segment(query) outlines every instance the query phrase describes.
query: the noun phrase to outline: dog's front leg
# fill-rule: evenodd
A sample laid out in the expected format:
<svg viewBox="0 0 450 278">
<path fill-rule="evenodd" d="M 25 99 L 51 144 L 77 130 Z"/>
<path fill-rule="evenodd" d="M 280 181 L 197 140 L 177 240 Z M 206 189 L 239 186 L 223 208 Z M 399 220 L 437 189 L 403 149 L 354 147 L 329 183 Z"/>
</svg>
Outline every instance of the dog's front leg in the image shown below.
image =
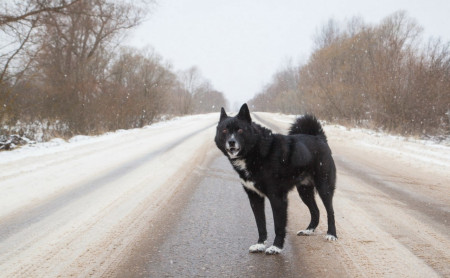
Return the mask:
<svg viewBox="0 0 450 278">
<path fill-rule="evenodd" d="M 266 248 L 265 246 L 265 242 L 267 239 L 266 221 L 265 217 L 264 204 L 264 197 L 262 197 L 256 193 L 244 187 L 244 188 L 248 195 L 250 202 L 251 207 L 254 214 L 258 230 L 259 237 L 257 244 L 250 246 L 249 251 L 253 253 L 254 252 L 264 252 Z"/>
<path fill-rule="evenodd" d="M 266 254 L 278 254 L 282 251 L 284 244 L 286 232 L 287 216 L 287 204 L 288 206 L 287 198 L 287 194 L 280 195 L 278 194 L 272 194 L 267 196 L 270 201 L 272 209 L 275 228 L 275 239 L 273 245 L 266 250 Z"/>
</svg>

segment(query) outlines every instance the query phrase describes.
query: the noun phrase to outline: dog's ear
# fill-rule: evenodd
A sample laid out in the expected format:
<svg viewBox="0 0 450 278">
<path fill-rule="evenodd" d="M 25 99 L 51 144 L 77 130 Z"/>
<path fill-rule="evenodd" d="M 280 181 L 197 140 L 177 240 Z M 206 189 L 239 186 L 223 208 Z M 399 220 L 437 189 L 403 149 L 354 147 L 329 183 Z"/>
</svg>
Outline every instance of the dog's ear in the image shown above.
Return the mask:
<svg viewBox="0 0 450 278">
<path fill-rule="evenodd" d="M 246 121 L 250 123 L 251 123 L 251 118 L 250 113 L 248 107 L 246 103 L 244 103 L 240 109 L 240 110 L 237 116 L 238 119 Z"/>
<path fill-rule="evenodd" d="M 226 113 L 224 108 L 222 106 L 221 111 L 220 118 L 219 122 L 221 122 L 225 119 L 229 117 L 228 116 Z"/>
</svg>

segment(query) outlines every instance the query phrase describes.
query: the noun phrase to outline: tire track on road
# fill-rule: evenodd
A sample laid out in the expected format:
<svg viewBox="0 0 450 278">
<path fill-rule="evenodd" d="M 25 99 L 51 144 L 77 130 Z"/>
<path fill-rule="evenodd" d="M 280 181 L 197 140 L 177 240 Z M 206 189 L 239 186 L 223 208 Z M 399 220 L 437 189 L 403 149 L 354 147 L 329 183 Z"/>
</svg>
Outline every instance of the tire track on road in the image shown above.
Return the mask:
<svg viewBox="0 0 450 278">
<path fill-rule="evenodd" d="M 162 154 L 169 151 L 179 145 L 184 141 L 193 136 L 214 126 L 216 124 L 212 124 L 192 132 L 172 142 L 168 143 L 165 147 L 143 155 L 124 164 L 93 180 L 84 183 L 74 188 L 52 198 L 44 200 L 37 205 L 6 216 L 0 219 L 0 244 L 8 239 L 11 235 L 16 234 L 26 228 L 50 216 L 64 207 L 82 197 L 97 191 L 106 186 L 113 181 L 125 175 L 141 165 L 147 163 Z"/>
<path fill-rule="evenodd" d="M 399 184 L 387 181 L 382 178 L 385 175 L 371 173 L 370 169 L 366 169 L 360 164 L 356 165 L 342 156 L 333 156 L 339 168 L 343 169 L 367 184 L 387 194 L 392 198 L 407 205 L 407 209 L 413 210 L 420 215 L 423 220 L 429 222 L 433 221 L 430 223 L 444 233 L 450 231 L 450 207 L 435 203 L 429 198 L 416 193 L 404 190 Z"/>
</svg>

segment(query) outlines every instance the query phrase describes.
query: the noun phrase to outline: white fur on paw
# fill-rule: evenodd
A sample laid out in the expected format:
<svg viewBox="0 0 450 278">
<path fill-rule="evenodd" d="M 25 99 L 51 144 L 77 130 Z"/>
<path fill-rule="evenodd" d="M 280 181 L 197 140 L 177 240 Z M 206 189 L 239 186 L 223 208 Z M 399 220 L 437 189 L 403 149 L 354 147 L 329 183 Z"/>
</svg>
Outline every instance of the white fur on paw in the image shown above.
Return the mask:
<svg viewBox="0 0 450 278">
<path fill-rule="evenodd" d="M 312 235 L 314 233 L 314 229 L 307 229 L 305 230 L 301 230 L 297 232 L 297 235 L 301 236 L 305 236 Z"/>
<path fill-rule="evenodd" d="M 255 244 L 251 246 L 250 245 L 249 252 L 254 253 L 259 252 L 263 252 L 267 249 L 266 248 L 265 244 L 259 243 L 257 244 Z"/>
<path fill-rule="evenodd" d="M 272 245 L 272 246 L 265 250 L 265 253 L 269 255 L 278 254 L 282 252 L 282 249 L 281 249 L 277 247 Z"/>
<path fill-rule="evenodd" d="M 337 237 L 333 236 L 334 235 L 327 234 L 325 237 L 326 240 L 329 241 L 337 241 Z"/>
</svg>

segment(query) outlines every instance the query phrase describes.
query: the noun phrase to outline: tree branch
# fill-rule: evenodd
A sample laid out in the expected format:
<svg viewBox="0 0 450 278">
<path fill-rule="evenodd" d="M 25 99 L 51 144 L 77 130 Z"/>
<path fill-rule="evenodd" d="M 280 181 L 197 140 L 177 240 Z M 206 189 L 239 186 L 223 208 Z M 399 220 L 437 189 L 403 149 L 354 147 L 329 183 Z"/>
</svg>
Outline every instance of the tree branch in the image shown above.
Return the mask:
<svg viewBox="0 0 450 278">
<path fill-rule="evenodd" d="M 34 10 L 18 16 L 7 15 L 5 14 L 0 14 L 0 26 L 14 22 L 25 20 L 30 17 L 36 15 L 40 14 L 44 12 L 60 12 L 60 11 L 73 5 L 82 0 L 73 0 L 73 1 L 67 4 L 63 4 L 59 6 L 53 7 L 47 7 L 45 6 L 39 9 Z"/>
</svg>

